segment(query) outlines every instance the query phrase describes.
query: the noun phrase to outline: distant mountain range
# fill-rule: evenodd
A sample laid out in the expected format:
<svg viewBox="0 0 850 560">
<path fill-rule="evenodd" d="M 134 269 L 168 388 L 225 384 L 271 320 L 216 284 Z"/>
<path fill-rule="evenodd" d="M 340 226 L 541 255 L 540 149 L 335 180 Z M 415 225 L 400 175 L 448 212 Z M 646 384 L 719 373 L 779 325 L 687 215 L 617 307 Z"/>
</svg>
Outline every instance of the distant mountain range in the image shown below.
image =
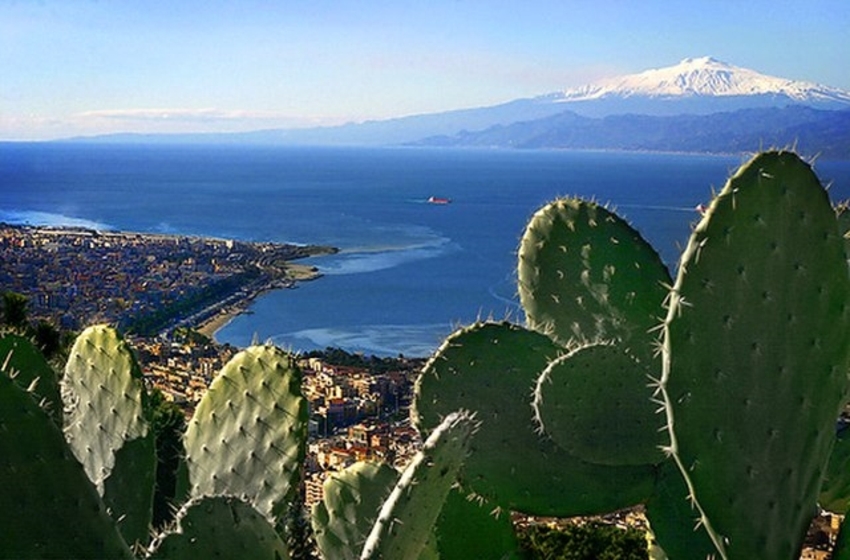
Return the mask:
<svg viewBox="0 0 850 560">
<path fill-rule="evenodd" d="M 702 115 L 691 114 L 668 116 L 625 114 L 594 118 L 583 116 L 571 111 L 540 119 L 496 126 L 480 131 L 433 137 L 419 141 L 416 145 L 450 147 L 485 147 L 539 149 L 591 149 L 723 153 L 739 153 L 774 147 L 782 148 L 793 147 L 800 153 L 838 159 L 850 159 L 850 110 L 838 111 L 817 110 L 806 106 L 795 105 L 782 108 L 756 108 Z"/>
<path fill-rule="evenodd" d="M 386 145 L 479 146 L 507 148 L 575 148 L 717 152 L 755 151 L 761 147 L 795 145 L 804 154 L 850 159 L 850 92 L 822 85 L 769 76 L 710 58 L 688 58 L 673 66 L 595 82 L 585 86 L 493 106 L 310 129 L 283 129 L 221 134 L 118 134 L 78 139 L 91 142 L 220 143 L 296 145 Z"/>
</svg>

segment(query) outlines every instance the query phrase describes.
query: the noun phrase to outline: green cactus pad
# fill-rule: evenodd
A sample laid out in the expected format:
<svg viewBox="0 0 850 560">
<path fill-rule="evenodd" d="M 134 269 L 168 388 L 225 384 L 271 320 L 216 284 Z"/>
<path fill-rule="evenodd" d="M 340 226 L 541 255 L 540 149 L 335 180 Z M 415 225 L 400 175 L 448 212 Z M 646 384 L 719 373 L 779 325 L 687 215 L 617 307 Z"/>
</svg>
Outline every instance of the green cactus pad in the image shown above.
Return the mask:
<svg viewBox="0 0 850 560">
<path fill-rule="evenodd" d="M 356 560 L 377 517 L 383 503 L 392 491 L 400 475 L 396 469 L 385 463 L 358 462 L 340 472 L 330 475 L 325 481 L 323 487 L 323 501 L 317 503 L 313 506 L 311 521 L 317 545 L 323 558 L 338 560 Z"/>
<path fill-rule="evenodd" d="M 301 375 L 290 355 L 272 346 L 253 346 L 239 353 L 223 368 L 202 399 L 189 423 L 184 439 L 192 496 L 213 495 L 240 495 L 271 521 L 279 521 L 285 513 L 292 494 L 297 490 L 306 449 L 307 404 L 301 393 Z"/>
<path fill-rule="evenodd" d="M 673 560 L 691 558 L 700 559 L 713 558 L 716 554 L 716 550 L 711 540 L 705 531 L 701 529 L 699 522 L 699 514 L 689 498 L 689 491 L 674 461 L 668 461 L 660 466 L 654 493 L 645 506 L 645 514 L 656 542 L 667 556 Z"/>
<path fill-rule="evenodd" d="M 569 453 L 587 462 L 616 466 L 657 464 L 665 460 L 660 448 L 668 442 L 665 429 L 666 419 L 658 413 L 658 406 L 652 402 L 654 389 L 651 375 L 655 372 L 615 345 L 598 344 L 580 347 L 552 362 L 538 379 L 533 405 L 541 430 Z"/>
<path fill-rule="evenodd" d="M 834 437 L 834 424 L 847 393 L 850 288 L 843 244 L 829 199 L 809 166 L 792 153 L 772 152 L 756 156 L 731 178 L 694 231 L 682 259 L 665 324 L 663 381 L 672 451 L 720 554 L 728 558 L 796 558 L 815 507 L 820 485 Z"/>
<path fill-rule="evenodd" d="M 505 560 L 515 560 L 522 558 L 517 537 L 514 531 L 509 512 L 503 512 L 498 517 L 492 512 L 492 508 L 482 500 L 471 499 L 458 489 L 454 489 L 449 493 L 443 507 L 435 529 L 440 560 L 467 560 L 473 558 L 489 558 Z"/>
<path fill-rule="evenodd" d="M 104 482 L 104 490 L 103 499 L 125 540 L 130 544 L 146 545 L 149 541 L 153 514 L 153 501 L 156 478 L 156 447 L 154 434 L 152 429 L 146 436 L 127 442 L 117 451 L 115 464 L 110 475 Z"/>
<path fill-rule="evenodd" d="M 0 491 L 0 557 L 20 559 L 57 559 L 74 558 L 87 559 L 118 558 L 131 559 L 132 555 L 84 470 L 69 448 L 60 430 L 29 394 L 5 376 L 0 375 Z"/>
<path fill-rule="evenodd" d="M 449 414 L 431 434 L 405 470 L 381 509 L 361 553 L 361 559 L 405 560 L 419 557 L 433 533 L 434 527 L 449 492 L 468 452 L 471 437 L 477 426 L 476 420 L 466 411 Z"/>
<path fill-rule="evenodd" d="M 461 476 L 465 489 L 478 494 L 502 509 L 547 516 L 568 516 L 608 512 L 640 503 L 651 494 L 653 475 L 651 467 L 611 467 L 591 464 L 577 459 L 538 432 L 533 418 L 532 395 L 537 379 L 549 362 L 557 357 L 561 348 L 544 335 L 509 323 L 480 323 L 453 333 L 425 366 L 416 384 L 413 420 L 419 430 L 427 434 L 454 410 L 465 409 L 475 412 L 482 424 L 475 436 Z"/>
<path fill-rule="evenodd" d="M 821 487 L 818 501 L 822 508 L 833 513 L 845 515 L 850 507 L 850 426 L 842 426 L 837 432 L 835 442 L 828 463 L 826 473 Z"/>
<path fill-rule="evenodd" d="M 13 377 L 17 384 L 28 391 L 49 414 L 61 428 L 63 407 L 59 386 L 59 378 L 38 349 L 29 339 L 13 334 L 6 334 L 0 338 L 0 373 Z"/>
<path fill-rule="evenodd" d="M 70 353 L 62 383 L 63 396 L 67 404 L 64 424 L 65 435 L 74 453 L 83 464 L 90 479 L 94 482 L 116 520 L 121 519 L 119 526 L 127 542 L 147 542 L 152 514 L 156 458 L 153 437 L 146 418 L 146 394 L 141 371 L 130 348 L 112 327 L 100 325 L 88 328 L 79 335 Z M 115 479 L 107 483 L 115 472 Z"/>
<path fill-rule="evenodd" d="M 100 325 L 88 328 L 80 334 L 71 350 L 62 382 L 67 411 L 64 424 L 66 437 L 74 453 L 83 464 L 90 478 L 102 492 L 104 482 L 111 472 L 115 461 L 115 455 L 125 442 L 148 435 L 148 428 L 143 409 L 145 394 L 141 372 L 130 349 L 113 328 Z"/>
<path fill-rule="evenodd" d="M 540 209 L 530 220 L 520 244 L 518 264 L 518 289 L 529 327 L 549 335 L 563 345 L 570 341 L 591 342 L 603 339 L 629 340 L 638 335 L 642 348 L 648 332 L 661 322 L 662 305 L 671 281 L 669 273 L 656 252 L 636 231 L 615 214 L 593 202 L 574 199 L 560 199 Z"/>
<path fill-rule="evenodd" d="M 248 504 L 234 497 L 218 496 L 195 498 L 183 506 L 177 515 L 175 529 L 156 538 L 151 546 L 149 559 L 196 560 L 212 558 L 271 560 L 286 560 L 290 558 L 287 548 L 266 518 Z"/>
</svg>

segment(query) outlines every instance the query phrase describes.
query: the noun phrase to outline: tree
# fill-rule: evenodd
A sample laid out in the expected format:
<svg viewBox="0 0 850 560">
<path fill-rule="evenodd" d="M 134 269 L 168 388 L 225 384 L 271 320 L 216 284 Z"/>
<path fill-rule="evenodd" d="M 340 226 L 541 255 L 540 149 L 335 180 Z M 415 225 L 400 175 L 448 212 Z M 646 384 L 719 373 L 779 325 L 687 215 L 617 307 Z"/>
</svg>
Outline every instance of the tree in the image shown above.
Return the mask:
<svg viewBox="0 0 850 560">
<path fill-rule="evenodd" d="M 47 360 L 51 360 L 55 356 L 63 349 L 62 334 L 55 326 L 48 322 L 42 320 L 37 323 L 33 334 L 37 345 L 44 355 Z"/>
<path fill-rule="evenodd" d="M 3 322 L 10 327 L 21 330 L 25 330 L 28 325 L 28 299 L 25 295 L 14 292 L 8 291 L 3 293 L 2 298 L 2 314 Z"/>
<path fill-rule="evenodd" d="M 177 475 L 183 454 L 182 434 L 184 433 L 186 423 L 184 413 L 175 403 L 168 401 L 160 390 L 157 389 L 151 392 L 149 400 L 151 425 L 155 435 L 157 460 L 153 518 L 153 527 L 161 528 L 173 519 L 174 504 L 183 498 L 176 496 L 177 488 Z"/>
<path fill-rule="evenodd" d="M 536 560 L 645 560 L 647 556 L 645 535 L 636 529 L 624 529 L 597 522 L 592 522 L 584 525 L 569 525 L 560 530 L 538 525 L 533 525 L 519 532 L 521 546 L 528 554 L 529 558 Z"/>
</svg>

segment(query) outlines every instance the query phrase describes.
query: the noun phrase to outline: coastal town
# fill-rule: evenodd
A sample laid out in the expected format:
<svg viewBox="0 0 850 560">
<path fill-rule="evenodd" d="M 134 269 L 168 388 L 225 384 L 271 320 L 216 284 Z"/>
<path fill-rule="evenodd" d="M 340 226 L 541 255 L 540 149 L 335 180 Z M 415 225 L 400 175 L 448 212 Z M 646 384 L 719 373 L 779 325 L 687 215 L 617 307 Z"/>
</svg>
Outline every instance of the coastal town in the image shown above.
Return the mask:
<svg viewBox="0 0 850 560">
<path fill-rule="evenodd" d="M 334 248 L 270 243 L 254 243 L 201 237 L 101 231 L 88 229 L 0 225 L 0 290 L 16 292 L 29 297 L 29 313 L 35 318 L 50 320 L 63 329 L 74 330 L 89 324 L 108 323 L 130 332 L 147 336 L 185 325 L 199 325 L 225 314 L 241 311 L 246 303 L 267 290 L 294 286 L 295 282 L 317 278 L 316 267 L 294 264 L 294 260 L 336 252 Z"/>
<path fill-rule="evenodd" d="M 321 276 L 315 267 L 291 262 L 334 252 L 334 248 L 245 242 L 207 238 L 8 225 L 0 224 L 0 293 L 14 292 L 27 297 L 29 315 L 35 320 L 49 321 L 65 331 L 76 331 L 96 322 L 118 325 L 136 353 L 149 389 L 159 391 L 189 417 L 218 372 L 241 349 L 214 341 L 213 332 L 235 314 L 245 311 L 253 298 L 269 290 L 287 288 Z M 302 375 L 302 390 L 309 408 L 309 435 L 302 487 L 303 504 L 308 508 L 323 499 L 323 483 L 329 475 L 361 460 L 383 461 L 402 469 L 421 446 L 421 437 L 409 421 L 414 382 L 425 361 L 419 358 L 381 358 L 348 353 L 337 348 L 297 356 Z M 838 530 L 839 517 L 825 514 L 815 519 L 802 559 L 825 560 Z M 607 524 L 644 530 L 647 523 L 640 508 L 605 517 Z M 564 521 L 517 517 L 514 524 L 564 523 Z M 584 523 L 590 520 L 572 519 L 567 523 Z"/>
</svg>

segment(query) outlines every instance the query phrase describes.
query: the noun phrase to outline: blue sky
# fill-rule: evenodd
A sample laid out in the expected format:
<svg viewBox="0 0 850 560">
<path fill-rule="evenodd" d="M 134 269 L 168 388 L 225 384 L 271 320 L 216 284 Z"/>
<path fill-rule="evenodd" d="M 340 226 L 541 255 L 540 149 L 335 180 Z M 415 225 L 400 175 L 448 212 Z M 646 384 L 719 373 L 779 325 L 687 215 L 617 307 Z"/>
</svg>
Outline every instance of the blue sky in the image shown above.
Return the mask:
<svg viewBox="0 0 850 560">
<path fill-rule="evenodd" d="M 485 0 L 285 0 L 0 0 L 0 140 L 40 139 L 119 131 L 222 131 L 332 124 L 488 105 L 581 85 L 597 79 L 671 65 L 687 57 L 710 56 L 771 75 L 817 82 L 850 90 L 850 3 L 845 0 L 750 1 Z"/>
</svg>

